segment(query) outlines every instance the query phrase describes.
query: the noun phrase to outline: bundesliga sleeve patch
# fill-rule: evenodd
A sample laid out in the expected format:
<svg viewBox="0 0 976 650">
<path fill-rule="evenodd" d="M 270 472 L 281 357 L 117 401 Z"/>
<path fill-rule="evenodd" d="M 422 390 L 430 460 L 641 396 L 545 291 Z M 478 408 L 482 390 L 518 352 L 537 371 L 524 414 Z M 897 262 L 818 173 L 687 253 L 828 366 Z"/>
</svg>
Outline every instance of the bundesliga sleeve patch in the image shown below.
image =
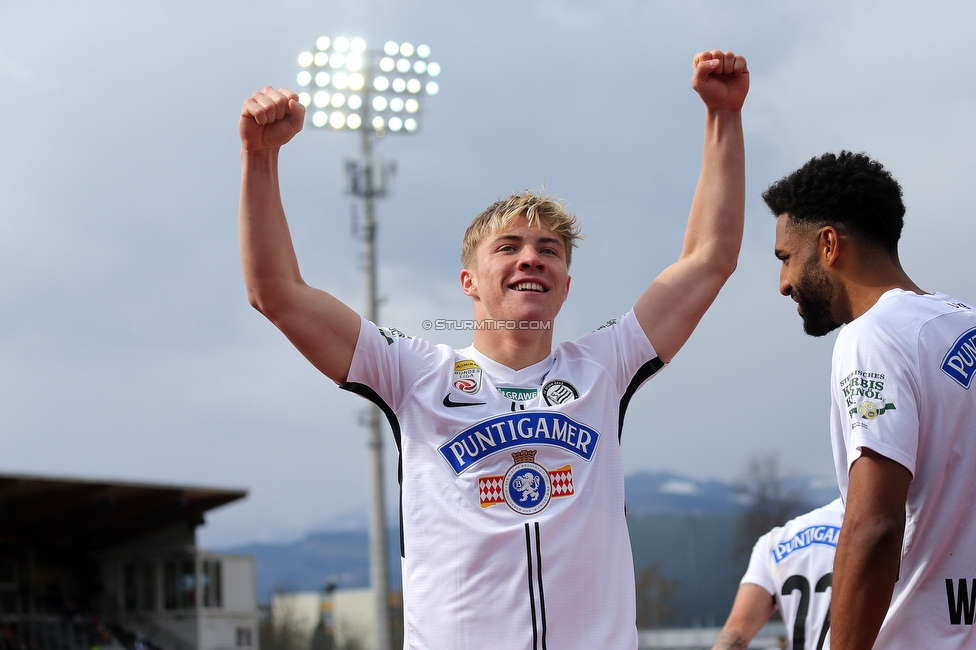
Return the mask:
<svg viewBox="0 0 976 650">
<path fill-rule="evenodd" d="M 514 463 L 504 475 L 479 477 L 478 484 L 480 504 L 483 509 L 503 503 L 519 514 L 528 515 L 534 514 L 544 509 L 552 498 L 566 497 L 574 495 L 574 490 L 571 464 L 550 471 L 534 461 L 537 450 L 521 450 L 512 454 Z"/>
</svg>

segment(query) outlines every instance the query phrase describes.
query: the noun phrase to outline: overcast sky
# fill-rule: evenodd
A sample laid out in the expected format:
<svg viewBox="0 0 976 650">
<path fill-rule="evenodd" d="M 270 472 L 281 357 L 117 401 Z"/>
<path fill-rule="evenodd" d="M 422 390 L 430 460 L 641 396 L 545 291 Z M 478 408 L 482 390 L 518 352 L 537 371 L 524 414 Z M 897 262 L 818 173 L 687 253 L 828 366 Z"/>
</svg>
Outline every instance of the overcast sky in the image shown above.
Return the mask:
<svg viewBox="0 0 976 650">
<path fill-rule="evenodd" d="M 298 52 L 312 48 L 318 35 L 362 36 L 374 48 L 387 40 L 427 43 L 442 68 L 439 94 L 426 102 L 420 134 L 383 138 L 377 152 L 399 166 L 393 194 L 378 204 L 382 323 L 421 336 L 423 319 L 469 317 L 471 306 L 457 285 L 459 240 L 469 220 L 487 205 L 514 190 L 545 186 L 581 216 L 587 240 L 573 258 L 573 289 L 556 329 L 557 339 L 573 338 L 628 310 L 647 283 L 676 258 L 700 163 L 704 109 L 689 84 L 692 54 L 702 49 L 731 49 L 748 57 L 752 87 L 744 112 L 747 149 L 747 226 L 738 269 L 686 347 L 632 402 L 624 434 L 626 470 L 670 470 L 698 478 L 734 479 L 753 454 L 776 453 L 787 471 L 832 477 L 827 427 L 829 355 L 834 337 L 806 338 L 792 302 L 778 294 L 778 265 L 772 254 L 773 222 L 758 197 L 764 187 L 813 156 L 843 148 L 866 151 L 886 165 L 904 185 L 908 214 L 901 250 L 904 266 L 921 287 L 976 301 L 972 256 L 976 227 L 969 198 L 976 145 L 971 37 L 976 5 L 966 2 L 760 2 L 468 0 L 321 2 L 0 2 L 0 82 L 6 90 L 0 123 L 0 471 L 244 488 L 249 498 L 211 514 L 200 538 L 209 546 L 294 538 L 366 503 L 367 451 L 359 419 L 365 402 L 340 391 L 312 368 L 246 301 L 238 258 L 236 226 L 240 166 L 237 121 L 242 100 L 266 84 L 294 86 Z M 350 199 L 339 191 L 339 163 L 357 153 L 358 137 L 306 128 L 281 154 L 284 199 L 305 278 L 361 311 L 365 305 L 360 247 L 350 230 Z M 388 500 L 395 502 L 395 450 L 387 439 Z M 462 347 L 468 339 L 458 332 L 438 339 Z"/>
</svg>

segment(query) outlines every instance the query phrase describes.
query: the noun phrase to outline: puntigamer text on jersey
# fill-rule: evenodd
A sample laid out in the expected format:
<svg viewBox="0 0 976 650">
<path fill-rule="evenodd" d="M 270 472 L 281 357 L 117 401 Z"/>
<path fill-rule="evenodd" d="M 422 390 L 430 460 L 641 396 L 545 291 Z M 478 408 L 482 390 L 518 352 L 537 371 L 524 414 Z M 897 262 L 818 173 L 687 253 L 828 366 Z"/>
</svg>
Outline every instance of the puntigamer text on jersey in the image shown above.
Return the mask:
<svg viewBox="0 0 976 650">
<path fill-rule="evenodd" d="M 523 445 L 530 440 L 536 444 L 551 445 L 572 452 L 589 462 L 601 434 L 558 412 L 525 412 L 524 414 L 499 416 L 465 429 L 439 448 L 440 452 L 458 475 L 478 460 L 496 452 Z"/>
<path fill-rule="evenodd" d="M 840 527 L 830 526 L 812 526 L 801 531 L 788 540 L 778 544 L 771 551 L 776 563 L 780 562 L 794 552 L 814 544 L 821 544 L 836 547 L 840 531 Z"/>
</svg>

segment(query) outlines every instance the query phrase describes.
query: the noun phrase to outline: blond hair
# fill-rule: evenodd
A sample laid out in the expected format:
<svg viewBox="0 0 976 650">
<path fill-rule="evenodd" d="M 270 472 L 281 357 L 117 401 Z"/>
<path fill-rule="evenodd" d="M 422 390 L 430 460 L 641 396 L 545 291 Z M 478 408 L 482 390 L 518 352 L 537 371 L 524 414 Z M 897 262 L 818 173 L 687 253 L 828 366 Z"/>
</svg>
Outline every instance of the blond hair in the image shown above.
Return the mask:
<svg viewBox="0 0 976 650">
<path fill-rule="evenodd" d="M 573 248 L 578 247 L 578 242 L 582 237 L 577 217 L 566 209 L 565 203 L 545 194 L 544 190 L 538 193 L 528 190 L 517 193 L 513 193 L 507 199 L 499 200 L 487 208 L 473 220 L 467 229 L 462 240 L 461 259 L 464 268 L 470 269 L 474 267 L 476 260 L 476 250 L 485 237 L 508 228 L 519 217 L 525 217 L 529 226 L 541 229 L 543 225 L 562 237 L 565 247 L 567 269 L 571 262 Z"/>
</svg>

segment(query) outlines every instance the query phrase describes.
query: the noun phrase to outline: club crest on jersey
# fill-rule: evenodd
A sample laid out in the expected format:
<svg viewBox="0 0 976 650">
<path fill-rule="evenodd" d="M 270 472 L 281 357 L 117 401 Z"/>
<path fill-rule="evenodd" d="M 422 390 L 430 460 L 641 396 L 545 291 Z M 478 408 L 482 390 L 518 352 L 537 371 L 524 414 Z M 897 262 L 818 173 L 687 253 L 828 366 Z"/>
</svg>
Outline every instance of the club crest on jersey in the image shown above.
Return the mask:
<svg viewBox="0 0 976 650">
<path fill-rule="evenodd" d="M 444 459 L 450 464 L 456 475 L 460 475 L 491 455 L 503 451 L 511 452 L 527 445 L 554 447 L 574 454 L 586 461 L 590 461 L 602 435 L 593 428 L 578 422 L 559 412 L 533 410 L 497 416 L 480 422 L 463 430 L 438 448 Z"/>
<path fill-rule="evenodd" d="M 498 392 L 508 399 L 515 401 L 528 401 L 534 399 L 538 394 L 538 389 L 534 388 L 497 387 Z"/>
<path fill-rule="evenodd" d="M 453 385 L 458 390 L 467 394 L 474 394 L 478 392 L 481 386 L 482 380 L 482 369 L 472 360 L 462 360 L 455 363 Z"/>
<path fill-rule="evenodd" d="M 973 328 L 962 335 L 955 343 L 946 355 L 940 369 L 964 388 L 968 390 L 971 384 L 976 368 L 976 328 Z"/>
<path fill-rule="evenodd" d="M 547 382 L 542 388 L 542 394 L 544 399 L 549 406 L 561 405 L 579 398 L 579 392 L 573 385 L 566 381 L 557 379 Z"/>
<path fill-rule="evenodd" d="M 524 449 L 512 453 L 514 463 L 503 476 L 481 476 L 478 481 L 479 496 L 481 507 L 486 508 L 503 503 L 519 514 L 530 515 L 537 513 L 546 507 L 552 498 L 574 496 L 572 469 L 570 464 L 550 472 L 535 461 L 537 450 Z"/>
</svg>

